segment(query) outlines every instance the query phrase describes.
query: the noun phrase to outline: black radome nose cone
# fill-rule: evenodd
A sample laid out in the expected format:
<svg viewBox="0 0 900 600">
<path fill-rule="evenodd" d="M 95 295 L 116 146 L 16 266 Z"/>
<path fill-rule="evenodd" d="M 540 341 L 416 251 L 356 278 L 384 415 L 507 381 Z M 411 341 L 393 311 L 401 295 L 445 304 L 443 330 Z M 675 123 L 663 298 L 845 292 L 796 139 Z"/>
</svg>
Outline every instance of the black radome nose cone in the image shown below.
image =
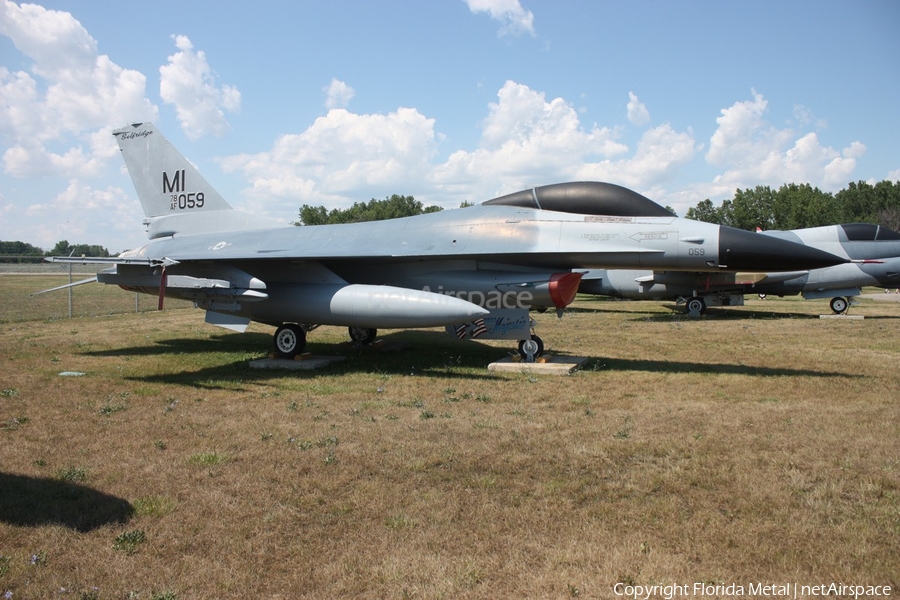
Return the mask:
<svg viewBox="0 0 900 600">
<path fill-rule="evenodd" d="M 848 260 L 824 251 L 804 245 L 747 231 L 724 226 L 719 227 L 719 266 L 731 270 L 745 270 L 762 272 L 771 271 L 784 271 L 807 270 L 832 266 L 849 262 Z"/>
</svg>

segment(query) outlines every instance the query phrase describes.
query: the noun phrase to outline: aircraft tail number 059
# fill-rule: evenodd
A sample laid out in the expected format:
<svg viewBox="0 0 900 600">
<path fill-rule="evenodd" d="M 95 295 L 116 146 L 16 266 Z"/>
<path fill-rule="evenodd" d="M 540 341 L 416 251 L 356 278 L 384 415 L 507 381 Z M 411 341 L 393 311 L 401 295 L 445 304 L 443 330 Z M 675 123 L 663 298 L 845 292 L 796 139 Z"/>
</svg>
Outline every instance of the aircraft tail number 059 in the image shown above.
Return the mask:
<svg viewBox="0 0 900 600">
<path fill-rule="evenodd" d="M 168 172 L 163 172 L 163 193 L 169 195 L 170 203 L 170 210 L 181 210 L 199 208 L 203 208 L 205 196 L 203 192 L 195 192 L 185 193 L 186 185 L 186 174 L 184 169 L 177 170 L 171 180 Z"/>
</svg>

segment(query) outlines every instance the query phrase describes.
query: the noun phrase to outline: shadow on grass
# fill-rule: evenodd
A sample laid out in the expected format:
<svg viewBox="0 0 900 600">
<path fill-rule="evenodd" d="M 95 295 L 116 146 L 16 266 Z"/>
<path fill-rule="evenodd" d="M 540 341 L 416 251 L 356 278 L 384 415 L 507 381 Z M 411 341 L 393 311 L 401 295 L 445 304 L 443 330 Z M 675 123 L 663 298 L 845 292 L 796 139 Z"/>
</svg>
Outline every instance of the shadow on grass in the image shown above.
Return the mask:
<svg viewBox="0 0 900 600">
<path fill-rule="evenodd" d="M 47 525 L 60 525 L 81 532 L 88 532 L 109 524 L 127 522 L 134 513 L 133 507 L 125 500 L 84 486 L 59 480 L 0 473 L 0 521 L 15 526 L 37 527 Z"/>
<path fill-rule="evenodd" d="M 145 346 L 87 353 L 94 356 L 141 356 L 198 354 L 222 354 L 222 359 L 209 366 L 192 365 L 189 358 L 179 360 L 170 372 L 127 378 L 136 381 L 182 385 L 196 388 L 241 390 L 245 384 L 262 383 L 287 377 L 303 379 L 368 373 L 382 375 L 410 375 L 477 380 L 498 380 L 506 377 L 486 371 L 488 365 L 514 352 L 514 341 L 506 348 L 470 341 L 458 341 L 442 332 L 428 331 L 398 331 L 379 337 L 385 344 L 380 347 L 360 347 L 345 343 L 314 343 L 314 331 L 306 350 L 317 356 L 343 356 L 343 360 L 318 369 L 303 370 L 254 369 L 249 366 L 250 359 L 268 357 L 271 338 L 263 334 L 228 334 L 207 339 L 177 338 L 157 341 Z M 678 373 L 711 375 L 734 374 L 756 377 L 793 376 L 832 378 L 854 378 L 852 374 L 799 369 L 763 367 L 724 363 L 700 363 L 654 360 L 635 360 L 588 356 L 589 361 L 583 371 L 638 371 L 652 373 Z M 562 357 L 570 354 L 565 351 L 553 352 Z"/>
<path fill-rule="evenodd" d="M 384 344 L 371 347 L 354 346 L 350 343 L 315 343 L 315 332 L 311 332 L 306 351 L 316 356 L 340 356 L 344 359 L 314 370 L 253 369 L 249 365 L 251 360 L 269 358 L 272 337 L 261 334 L 228 334 L 207 339 L 179 338 L 156 341 L 146 346 L 87 352 L 86 355 L 103 357 L 134 356 L 183 355 L 171 372 L 142 376 L 132 376 L 127 379 L 145 382 L 177 384 L 209 389 L 241 389 L 242 384 L 264 382 L 285 377 L 308 378 L 366 373 L 385 375 L 414 375 L 487 380 L 501 379 L 501 376 L 486 372 L 487 365 L 514 352 L 516 341 L 511 341 L 509 348 L 498 348 L 475 342 L 457 340 L 443 332 L 425 331 L 397 331 L 378 337 Z M 188 354 L 221 354 L 223 359 L 209 366 L 192 365 Z M 212 361 L 203 359 L 207 365 Z"/>
<path fill-rule="evenodd" d="M 633 321 L 654 322 L 670 322 L 674 320 L 696 321 L 709 320 L 757 320 L 770 321 L 788 319 L 820 321 L 820 315 L 834 316 L 826 303 L 821 306 L 821 310 L 815 313 L 786 311 L 781 307 L 767 309 L 761 306 L 723 307 L 709 307 L 704 315 L 697 317 L 688 316 L 684 306 L 669 301 L 639 300 L 601 300 L 594 302 L 584 302 L 576 307 L 567 307 L 565 312 L 589 314 L 625 314 L 634 315 Z M 865 315 L 865 319 L 884 320 L 899 320 L 900 316 L 892 315 Z M 640 306 L 651 302 L 655 308 Z M 659 306 L 672 312 L 659 312 Z M 847 315 L 856 314 L 852 308 Z M 621 307 L 627 307 L 624 311 Z"/>
<path fill-rule="evenodd" d="M 800 369 L 761 367 L 746 365 L 719 363 L 703 363 L 608 358 L 591 358 L 583 370 L 588 372 L 621 371 L 637 371 L 659 373 L 712 375 L 743 375 L 757 377 L 771 377 L 775 376 L 788 377 L 800 376 L 811 377 L 856 379 L 863 376 L 839 372 L 831 372 Z"/>
<path fill-rule="evenodd" d="M 689 322 L 706 320 L 779 320 L 783 319 L 818 320 L 820 315 L 814 314 L 758 309 L 749 310 L 745 307 L 710 307 L 705 314 L 698 317 L 694 317 L 687 314 L 683 306 L 661 301 L 656 305 L 671 312 L 662 312 L 656 309 L 641 309 L 639 305 L 645 301 L 633 301 L 634 310 L 619 310 L 604 309 L 602 305 L 595 307 L 569 307 L 565 311 L 574 313 L 631 315 L 633 321 L 652 322 L 671 322 L 677 320 L 683 320 Z"/>
<path fill-rule="evenodd" d="M 709 308 L 705 314 L 698 317 L 688 316 L 681 307 L 673 307 L 668 307 L 674 311 L 670 314 L 653 313 L 646 316 L 637 316 L 631 321 L 654 322 L 671 322 L 675 321 L 688 322 L 701 322 L 705 320 L 720 321 L 773 321 L 784 320 L 817 321 L 821 320 L 819 312 L 815 314 L 777 311 L 767 311 L 762 309 L 730 308 Z M 893 315 L 865 315 L 866 320 L 895 320 L 900 318 Z M 821 315 L 838 319 L 842 318 L 826 310 Z M 847 316 L 853 316 L 855 312 L 851 311 Z"/>
<path fill-rule="evenodd" d="M 244 334 L 230 333 L 206 338 L 174 338 L 154 341 L 145 345 L 84 352 L 85 356 L 107 357 L 150 356 L 188 354 L 201 354 L 225 352 L 259 353 L 263 356 L 272 350 L 272 336 L 261 333 L 248 333 Z"/>
<path fill-rule="evenodd" d="M 633 321 L 656 322 L 671 322 L 675 321 L 688 322 L 703 322 L 704 320 L 723 321 L 731 320 L 738 321 L 756 320 L 763 321 L 788 320 L 803 320 L 818 321 L 820 316 L 806 313 L 768 311 L 756 309 L 752 310 L 733 308 L 708 308 L 705 314 L 698 316 L 688 315 L 681 306 L 672 305 L 664 307 L 670 309 L 672 313 L 661 313 L 657 312 L 647 316 L 635 317 Z"/>
</svg>

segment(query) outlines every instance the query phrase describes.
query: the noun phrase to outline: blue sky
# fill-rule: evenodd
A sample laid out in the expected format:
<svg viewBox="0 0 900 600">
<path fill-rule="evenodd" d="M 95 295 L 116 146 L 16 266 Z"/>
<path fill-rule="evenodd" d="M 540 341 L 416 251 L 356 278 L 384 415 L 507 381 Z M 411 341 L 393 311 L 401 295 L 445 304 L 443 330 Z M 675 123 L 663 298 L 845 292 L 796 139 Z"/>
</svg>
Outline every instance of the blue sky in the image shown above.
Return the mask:
<svg viewBox="0 0 900 600">
<path fill-rule="evenodd" d="M 681 213 L 707 197 L 718 203 L 739 188 L 796 182 L 835 192 L 853 181 L 900 180 L 900 34 L 900 3 L 890 1 L 774 0 L 740 1 L 395 0 L 275 1 L 48 1 L 35 5 L 0 0 L 0 240 L 21 240 L 49 250 L 58 240 L 102 245 L 114 252 L 144 244 L 143 217 L 110 131 L 131 122 L 152 121 L 235 207 L 291 223 L 302 204 L 341 207 L 397 193 L 449 208 L 533 186 L 572 180 L 610 181 L 636 190 Z"/>
</svg>

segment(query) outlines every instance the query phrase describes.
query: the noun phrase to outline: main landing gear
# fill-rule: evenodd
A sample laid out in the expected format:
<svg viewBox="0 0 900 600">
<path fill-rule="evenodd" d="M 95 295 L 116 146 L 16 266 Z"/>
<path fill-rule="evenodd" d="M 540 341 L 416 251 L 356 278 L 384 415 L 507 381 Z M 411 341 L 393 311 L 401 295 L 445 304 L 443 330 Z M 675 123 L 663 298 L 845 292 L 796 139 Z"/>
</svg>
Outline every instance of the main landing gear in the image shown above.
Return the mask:
<svg viewBox="0 0 900 600">
<path fill-rule="evenodd" d="M 839 297 L 834 297 L 830 302 L 830 307 L 835 314 L 845 314 L 849 308 L 850 302 L 849 298 Z"/>
<path fill-rule="evenodd" d="M 688 314 L 695 315 L 701 315 L 706 313 L 707 307 L 706 303 L 702 297 L 694 297 L 687 300 L 686 305 L 686 309 Z"/>
<path fill-rule="evenodd" d="M 278 358 L 293 359 L 304 351 L 306 344 L 306 332 L 316 327 L 312 326 L 304 327 L 298 324 L 286 323 L 278 327 L 274 335 L 274 343 L 275 353 Z M 350 338 L 355 343 L 363 345 L 370 345 L 377 338 L 377 328 L 350 327 L 348 330 Z"/>
<path fill-rule="evenodd" d="M 292 359 L 304 352 L 306 345 L 306 335 L 308 330 L 314 328 L 314 325 L 305 327 L 294 323 L 284 323 L 277 328 L 274 335 L 274 347 L 277 358 Z M 536 335 L 532 334 L 529 339 L 520 340 L 518 344 L 518 352 L 523 361 L 532 362 L 544 353 L 544 344 L 541 338 Z M 377 338 L 377 328 L 349 327 L 348 332 L 352 342 L 363 345 L 370 345 Z"/>
<path fill-rule="evenodd" d="M 369 345 L 373 343 L 377 336 L 377 329 L 373 328 L 355 327 L 349 327 L 348 329 L 350 338 L 355 343 L 362 345 Z"/>
<path fill-rule="evenodd" d="M 306 332 L 300 325 L 292 323 L 287 323 L 278 327 L 274 335 L 274 343 L 276 354 L 279 358 L 293 359 L 298 355 L 302 353 L 306 345 Z"/>
</svg>

